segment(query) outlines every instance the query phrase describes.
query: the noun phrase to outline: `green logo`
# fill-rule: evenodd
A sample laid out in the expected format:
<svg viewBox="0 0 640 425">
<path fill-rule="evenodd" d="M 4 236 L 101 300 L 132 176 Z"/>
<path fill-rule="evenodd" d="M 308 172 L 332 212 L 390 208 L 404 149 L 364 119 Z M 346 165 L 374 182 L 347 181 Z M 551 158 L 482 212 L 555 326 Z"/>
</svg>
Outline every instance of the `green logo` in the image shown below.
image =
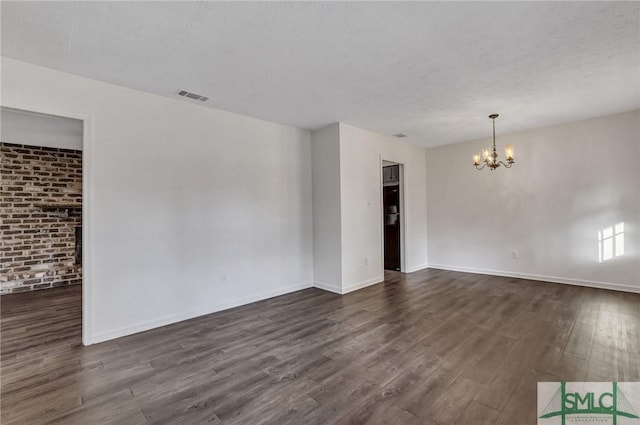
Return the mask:
<svg viewBox="0 0 640 425">
<path fill-rule="evenodd" d="M 636 411 L 637 407 L 632 404 L 621 388 L 622 385 L 631 392 L 631 400 L 637 402 L 640 391 L 640 383 L 624 383 L 612 382 L 608 383 L 596 382 L 571 383 L 563 382 L 544 382 L 538 384 L 538 424 L 556 424 L 565 425 L 568 419 L 572 424 L 589 423 L 604 423 L 616 425 L 631 424 L 640 424 L 640 417 Z M 545 405 L 544 399 L 549 400 Z M 548 419 L 556 419 L 554 420 L 544 421 Z M 554 394 L 549 398 L 550 393 Z"/>
</svg>

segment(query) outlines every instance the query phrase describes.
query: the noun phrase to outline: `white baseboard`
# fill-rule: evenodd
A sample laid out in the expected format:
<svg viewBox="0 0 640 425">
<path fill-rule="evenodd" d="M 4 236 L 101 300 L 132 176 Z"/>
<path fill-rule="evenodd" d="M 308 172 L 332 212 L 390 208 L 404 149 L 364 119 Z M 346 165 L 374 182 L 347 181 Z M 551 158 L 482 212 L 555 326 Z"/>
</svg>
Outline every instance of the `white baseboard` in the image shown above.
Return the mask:
<svg viewBox="0 0 640 425">
<path fill-rule="evenodd" d="M 91 343 L 92 344 L 98 343 L 141 332 L 178 322 L 244 305 L 308 288 L 314 286 L 310 283 L 305 283 L 281 288 L 274 290 L 256 294 L 250 296 L 229 301 L 224 303 L 213 305 L 205 309 L 183 312 L 166 316 L 158 319 L 154 319 L 118 329 L 109 330 L 94 334 Z"/>
<path fill-rule="evenodd" d="M 314 287 L 338 294 L 343 295 L 363 288 L 369 286 L 383 282 L 384 278 L 380 276 L 374 278 L 352 284 L 344 287 L 340 287 L 336 285 L 322 282 L 315 282 Z"/>
<path fill-rule="evenodd" d="M 377 277 L 359 282 L 343 287 L 342 294 L 346 294 L 363 288 L 369 286 L 379 283 L 384 282 L 384 276 L 377 276 Z"/>
<path fill-rule="evenodd" d="M 515 272 L 497 270 L 483 269 L 469 267 L 438 264 L 428 264 L 429 269 L 430 268 L 480 274 L 493 275 L 497 276 L 518 278 L 532 280 L 589 287 L 635 293 L 640 293 L 640 287 L 623 284 L 607 282 L 594 281 L 570 278 Z"/>
<path fill-rule="evenodd" d="M 336 285 L 317 281 L 315 281 L 313 285 L 315 287 L 320 289 L 338 294 L 342 294 L 341 287 L 340 287 Z"/>
<path fill-rule="evenodd" d="M 430 266 L 427 264 L 422 264 L 424 265 L 415 266 L 407 268 L 408 269 L 404 272 L 407 273 L 411 273 L 428 268 Z"/>
</svg>

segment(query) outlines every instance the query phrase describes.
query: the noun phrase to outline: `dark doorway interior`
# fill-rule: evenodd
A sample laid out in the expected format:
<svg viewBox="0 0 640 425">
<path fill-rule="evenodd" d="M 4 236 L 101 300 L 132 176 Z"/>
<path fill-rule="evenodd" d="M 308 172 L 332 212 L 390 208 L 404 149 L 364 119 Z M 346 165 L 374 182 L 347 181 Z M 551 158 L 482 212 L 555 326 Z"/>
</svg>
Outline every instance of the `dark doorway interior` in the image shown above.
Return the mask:
<svg viewBox="0 0 640 425">
<path fill-rule="evenodd" d="M 399 166 L 394 166 L 384 167 L 383 172 L 384 179 L 383 192 L 384 224 L 384 268 L 388 270 L 400 271 L 401 267 L 400 230 L 401 211 L 400 210 L 400 190 L 399 179 L 396 181 L 390 181 L 386 178 L 387 174 L 398 175 L 398 171 Z"/>
</svg>

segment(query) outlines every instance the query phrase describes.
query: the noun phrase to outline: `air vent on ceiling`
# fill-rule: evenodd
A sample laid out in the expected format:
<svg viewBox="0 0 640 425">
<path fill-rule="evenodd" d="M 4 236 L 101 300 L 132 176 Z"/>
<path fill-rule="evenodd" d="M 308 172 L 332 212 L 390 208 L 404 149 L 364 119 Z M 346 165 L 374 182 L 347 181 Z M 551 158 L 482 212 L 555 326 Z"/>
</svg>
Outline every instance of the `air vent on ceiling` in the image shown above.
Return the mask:
<svg viewBox="0 0 640 425">
<path fill-rule="evenodd" d="M 180 96 L 184 96 L 185 97 L 203 102 L 208 101 L 209 97 L 198 94 L 184 90 L 179 90 L 178 93 Z"/>
<path fill-rule="evenodd" d="M 408 136 L 402 133 L 396 133 L 398 134 L 394 134 L 393 137 L 401 138 L 405 138 Z"/>
</svg>

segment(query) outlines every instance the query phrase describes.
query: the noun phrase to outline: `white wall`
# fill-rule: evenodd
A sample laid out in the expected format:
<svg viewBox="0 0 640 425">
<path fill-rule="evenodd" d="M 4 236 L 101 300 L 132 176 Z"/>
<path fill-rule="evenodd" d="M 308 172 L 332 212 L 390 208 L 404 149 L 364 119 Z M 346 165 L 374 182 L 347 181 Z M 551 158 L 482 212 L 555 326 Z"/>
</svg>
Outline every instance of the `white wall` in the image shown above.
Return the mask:
<svg viewBox="0 0 640 425">
<path fill-rule="evenodd" d="M 404 164 L 404 173 L 405 209 L 404 213 L 405 231 L 405 271 L 410 272 L 427 267 L 426 195 L 425 171 L 426 169 L 424 148 L 393 137 L 381 135 L 340 123 L 340 153 L 342 244 L 342 292 L 348 292 L 383 280 L 383 246 L 381 172 L 382 160 Z"/>
<path fill-rule="evenodd" d="M 506 135 L 500 135 L 498 120 L 496 141 L 500 150 L 508 143 L 514 145 L 516 164 L 509 170 L 504 169 L 475 171 L 470 156 L 491 142 L 487 139 L 427 149 L 427 218 L 429 230 L 428 252 L 431 267 L 504 275 L 633 291 L 640 290 L 640 111 L 625 113 Z M 598 231 L 619 222 L 625 222 L 625 254 L 600 263 L 598 252 Z M 512 259 L 512 251 L 518 251 L 519 259 Z"/>
<path fill-rule="evenodd" d="M 85 287 L 84 314 L 93 305 L 84 343 L 97 342 L 252 301 L 311 286 L 313 278 L 311 172 L 311 148 L 309 132 L 91 80 L 9 59 L 2 58 L 2 104 L 12 108 L 87 117 L 88 131 L 84 154 L 85 178 L 90 186 L 84 193 L 90 210 L 84 227 L 90 236 L 86 269 L 90 290 Z"/>
<path fill-rule="evenodd" d="M 339 123 L 324 128 L 313 131 L 311 135 L 312 152 L 313 222 L 314 272 L 314 283 L 317 287 L 341 294 L 342 287 L 341 209 L 340 188 L 340 152 Z"/>
<path fill-rule="evenodd" d="M 2 108 L 0 112 L 0 125 L 2 142 L 67 149 L 82 150 L 82 121 L 75 119 L 66 118 L 6 108 Z"/>
<path fill-rule="evenodd" d="M 390 161 L 404 165 L 405 210 L 404 215 L 405 237 L 405 271 L 410 272 L 427 267 L 425 149 L 402 140 L 374 133 L 340 123 L 312 132 L 313 172 L 314 253 L 314 283 L 317 287 L 339 293 L 346 293 L 383 281 L 382 170 L 383 161 Z"/>
</svg>

